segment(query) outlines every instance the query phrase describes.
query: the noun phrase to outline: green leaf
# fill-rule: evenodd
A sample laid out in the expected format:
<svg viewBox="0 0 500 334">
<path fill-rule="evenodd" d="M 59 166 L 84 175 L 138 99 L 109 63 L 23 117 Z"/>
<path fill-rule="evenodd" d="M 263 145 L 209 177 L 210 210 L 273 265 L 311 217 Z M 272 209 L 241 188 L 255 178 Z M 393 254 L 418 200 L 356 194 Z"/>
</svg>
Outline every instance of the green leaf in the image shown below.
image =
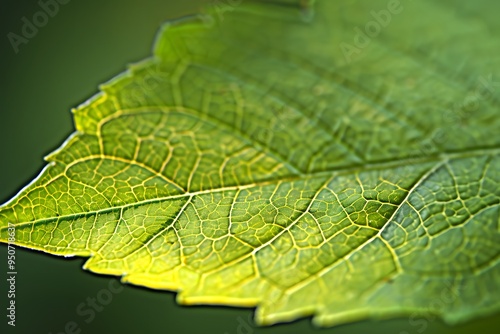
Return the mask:
<svg viewBox="0 0 500 334">
<path fill-rule="evenodd" d="M 262 324 L 281 322 L 312 314 L 315 324 L 326 326 L 367 318 L 433 313 L 452 324 L 499 310 L 500 264 L 500 128 L 497 71 L 500 67 L 499 25 L 494 15 L 485 14 L 480 21 L 477 13 L 498 13 L 500 3 L 456 1 L 453 6 L 427 1 L 321 1 L 317 0 L 314 13 L 308 4 L 291 5 L 292 1 L 230 2 L 206 15 L 165 24 L 157 40 L 153 57 L 130 67 L 129 71 L 100 87 L 102 92 L 73 111 L 77 130 L 58 150 L 46 158 L 49 163 L 40 176 L 0 209 L 0 239 L 9 242 L 9 223 L 15 227 L 15 244 L 59 255 L 89 257 L 84 267 L 96 273 L 121 275 L 122 281 L 153 288 L 179 291 L 178 303 L 257 306 L 256 321 Z"/>
</svg>

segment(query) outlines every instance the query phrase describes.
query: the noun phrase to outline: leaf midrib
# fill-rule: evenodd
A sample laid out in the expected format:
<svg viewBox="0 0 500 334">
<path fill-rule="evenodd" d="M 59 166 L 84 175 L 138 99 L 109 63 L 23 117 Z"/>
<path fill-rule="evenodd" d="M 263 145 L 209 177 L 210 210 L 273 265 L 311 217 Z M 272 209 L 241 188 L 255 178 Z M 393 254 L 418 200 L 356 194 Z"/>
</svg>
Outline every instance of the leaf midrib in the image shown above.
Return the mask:
<svg viewBox="0 0 500 334">
<path fill-rule="evenodd" d="M 352 166 L 297 176 L 289 176 L 277 179 L 269 180 L 247 184 L 209 189 L 192 192 L 188 192 L 181 194 L 149 199 L 137 202 L 106 208 L 105 209 L 59 216 L 57 217 L 46 218 L 28 222 L 16 223 L 16 227 L 34 224 L 38 224 L 51 223 L 55 221 L 68 220 L 73 218 L 77 218 L 107 213 L 131 207 L 188 197 L 227 191 L 235 191 L 248 189 L 256 187 L 286 182 L 292 182 L 302 180 L 346 175 L 377 170 L 382 170 L 407 166 L 411 166 L 433 162 L 437 164 L 441 164 L 451 160 L 482 156 L 493 155 L 500 153 L 500 146 L 486 149 L 482 148 L 469 150 L 460 152 L 444 153 L 430 157 L 426 157 L 418 159 L 402 159 L 389 162 L 383 162 L 370 164 L 362 166 Z M 7 229 L 8 225 L 0 227 L 0 231 Z M 9 205 L 3 205 L 0 209 L 4 209 Z M 421 178 L 415 181 L 418 184 Z"/>
</svg>

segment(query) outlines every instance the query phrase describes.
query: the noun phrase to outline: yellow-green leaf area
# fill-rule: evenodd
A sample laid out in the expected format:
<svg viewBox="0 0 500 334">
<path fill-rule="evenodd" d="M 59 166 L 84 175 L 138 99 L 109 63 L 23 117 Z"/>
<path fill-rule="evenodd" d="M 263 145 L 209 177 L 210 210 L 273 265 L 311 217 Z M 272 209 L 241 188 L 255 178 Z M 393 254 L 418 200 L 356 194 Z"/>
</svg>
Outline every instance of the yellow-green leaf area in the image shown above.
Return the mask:
<svg viewBox="0 0 500 334">
<path fill-rule="evenodd" d="M 158 35 L 152 57 L 130 66 L 129 70 L 101 86 L 101 92 L 74 110 L 76 132 L 55 152 L 46 158 L 48 164 L 40 176 L 0 208 L 0 239 L 7 243 L 9 222 L 16 227 L 16 244 L 57 255 L 89 257 L 84 267 L 92 272 L 122 276 L 122 281 L 157 289 L 177 291 L 179 304 L 216 304 L 256 307 L 256 322 L 265 325 L 311 315 L 315 325 L 329 326 L 359 319 L 407 315 L 417 312 L 432 312 L 451 324 L 499 311 L 500 273 L 500 113 L 498 74 L 500 67 L 500 27 L 490 14 L 480 18 L 473 13 L 500 10 L 500 5 L 487 1 L 443 3 L 422 1 L 380 1 L 317 1 L 250 1 L 237 3 L 230 9 L 166 23 Z M 357 33 L 375 19 L 374 13 L 393 13 L 379 25 L 379 33 L 365 32 L 370 41 L 361 45 Z"/>
</svg>

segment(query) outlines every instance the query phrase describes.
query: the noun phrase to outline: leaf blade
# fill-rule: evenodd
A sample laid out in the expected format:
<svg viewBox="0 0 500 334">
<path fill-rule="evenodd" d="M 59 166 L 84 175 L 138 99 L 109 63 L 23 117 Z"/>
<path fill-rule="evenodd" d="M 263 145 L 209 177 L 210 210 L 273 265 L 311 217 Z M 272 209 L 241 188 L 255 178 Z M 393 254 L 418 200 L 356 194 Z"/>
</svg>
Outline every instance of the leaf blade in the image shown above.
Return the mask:
<svg viewBox="0 0 500 334">
<path fill-rule="evenodd" d="M 420 14 L 432 7 L 437 13 L 426 18 L 435 26 L 422 34 L 410 33 L 426 24 L 398 20 L 366 49 L 354 65 L 346 65 L 339 44 L 351 35 L 331 33 L 362 21 L 368 5 L 357 2 L 349 6 L 319 1 L 315 20 L 305 22 L 296 8 L 285 9 L 273 20 L 262 10 L 263 4 L 247 5 L 225 15 L 219 27 L 198 23 L 167 24 L 157 42 L 154 58 L 132 66 L 129 72 L 102 86 L 103 92 L 74 111 L 77 133 L 47 159 L 51 163 L 37 181 L 0 209 L 1 236 L 4 241 L 7 221 L 16 221 L 18 244 L 62 255 L 90 256 L 84 267 L 95 272 L 118 275 L 135 284 L 180 291 L 177 299 L 182 303 L 219 303 L 257 307 L 257 321 L 268 324 L 313 314 L 315 323 L 325 326 L 360 318 L 403 314 L 430 309 L 451 323 L 498 309 L 498 301 L 480 291 L 479 281 L 498 289 L 498 232 L 494 220 L 498 216 L 500 171 L 497 105 L 495 98 L 483 98 L 473 118 L 443 129 L 443 111 L 470 89 L 470 82 L 454 83 L 438 61 L 453 59 L 465 43 L 441 51 L 435 59 L 408 53 L 420 49 L 434 33 L 442 41 L 450 39 L 450 31 L 436 32 L 436 18 L 447 18 L 466 40 L 479 39 L 479 58 L 466 69 L 472 77 L 485 68 L 495 68 L 499 60 L 486 58 L 496 46 L 487 42 L 485 27 L 474 23 L 461 27 L 460 22 L 432 3 L 414 4 Z M 436 294 L 460 289 L 462 295 L 432 307 Z M 474 255 L 454 251 L 464 239 L 473 244 Z M 414 36 L 410 43 L 402 40 L 398 28 Z M 257 26 L 268 26 L 266 34 L 255 34 Z M 235 40 L 245 40 L 248 46 L 238 49 Z M 342 19 L 342 11 L 348 11 L 350 23 Z M 440 131 L 446 135 L 439 140 L 434 136 Z M 333 59 L 335 72 L 326 66 Z M 448 254 L 443 260 L 435 255 Z M 408 293 L 408 286 L 418 286 Z"/>
</svg>

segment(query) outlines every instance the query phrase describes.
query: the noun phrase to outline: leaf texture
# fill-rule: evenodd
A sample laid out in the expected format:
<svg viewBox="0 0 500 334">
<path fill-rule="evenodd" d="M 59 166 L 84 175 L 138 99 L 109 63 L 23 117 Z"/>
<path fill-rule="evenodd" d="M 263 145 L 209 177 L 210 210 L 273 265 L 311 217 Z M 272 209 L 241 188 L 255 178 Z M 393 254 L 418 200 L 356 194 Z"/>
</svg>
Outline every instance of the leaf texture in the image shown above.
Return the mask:
<svg viewBox="0 0 500 334">
<path fill-rule="evenodd" d="M 500 282 L 500 108 L 495 73 L 500 67 L 500 26 L 491 15 L 477 16 L 483 11 L 498 12 L 500 5 L 485 1 L 465 2 L 400 1 L 397 15 L 387 9 L 393 1 L 316 1 L 313 12 L 309 5 L 292 6 L 290 1 L 234 2 L 232 8 L 165 24 L 158 36 L 153 57 L 131 66 L 128 71 L 100 87 L 102 92 L 74 110 L 76 131 L 57 151 L 47 157 L 48 165 L 40 176 L 0 209 L 0 236 L 3 243 L 8 241 L 8 222 L 16 226 L 16 244 L 58 255 L 90 257 L 83 267 L 94 272 L 122 276 L 122 281 L 153 288 L 178 291 L 178 303 L 256 306 L 256 321 L 266 325 L 312 315 L 316 325 L 328 326 L 365 318 L 387 317 L 430 311 L 451 324 L 499 310 Z M 370 22 L 378 22 L 379 32 L 367 31 Z M 391 14 L 387 21 L 375 21 L 387 12 Z"/>
</svg>

